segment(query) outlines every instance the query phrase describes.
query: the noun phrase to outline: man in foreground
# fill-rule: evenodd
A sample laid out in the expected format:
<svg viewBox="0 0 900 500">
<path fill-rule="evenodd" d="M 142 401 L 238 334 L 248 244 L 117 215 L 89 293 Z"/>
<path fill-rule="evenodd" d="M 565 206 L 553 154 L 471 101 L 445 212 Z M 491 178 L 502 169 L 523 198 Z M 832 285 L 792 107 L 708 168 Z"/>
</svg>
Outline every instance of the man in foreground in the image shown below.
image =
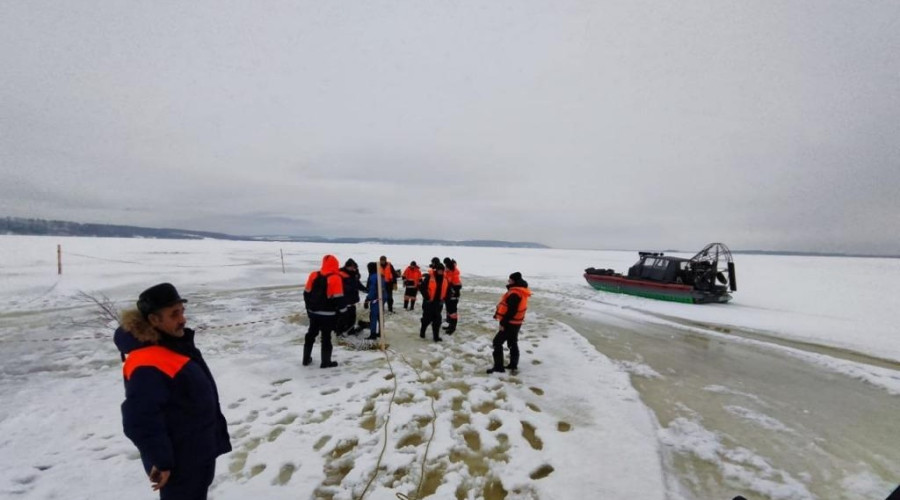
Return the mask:
<svg viewBox="0 0 900 500">
<path fill-rule="evenodd" d="M 136 308 L 123 312 L 114 340 L 122 355 L 126 399 L 121 406 L 124 433 L 138 448 L 145 471 L 150 479 L 154 491 L 159 491 L 161 500 L 205 500 L 214 476 L 216 457 L 232 450 L 225 419 L 221 411 L 217 387 L 209 368 L 194 343 L 194 331 L 185 327 L 184 302 L 173 285 L 163 282 L 140 293 Z"/>
</svg>

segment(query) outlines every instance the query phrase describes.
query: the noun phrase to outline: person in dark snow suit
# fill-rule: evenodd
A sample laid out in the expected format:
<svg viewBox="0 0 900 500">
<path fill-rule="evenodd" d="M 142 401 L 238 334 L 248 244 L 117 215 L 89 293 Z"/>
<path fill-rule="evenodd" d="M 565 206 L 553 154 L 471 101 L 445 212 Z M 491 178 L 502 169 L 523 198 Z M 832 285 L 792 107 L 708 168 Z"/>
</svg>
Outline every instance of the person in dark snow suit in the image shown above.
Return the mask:
<svg viewBox="0 0 900 500">
<path fill-rule="evenodd" d="M 387 307 L 387 312 L 393 313 L 393 292 L 397 287 L 397 280 L 400 276 L 400 274 L 395 268 L 391 262 L 387 260 L 386 256 L 382 255 L 379 259 L 386 288 L 386 294 L 384 298 L 384 303 Z"/>
<path fill-rule="evenodd" d="M 458 304 L 462 285 L 459 271 L 456 261 L 446 256 L 443 262 L 445 267 L 444 276 L 448 283 L 449 288 L 447 296 L 445 300 L 446 310 L 446 320 L 448 324 L 444 329 L 446 334 L 451 335 L 455 332 L 458 321 Z"/>
<path fill-rule="evenodd" d="M 308 277 L 304 290 L 304 301 L 309 321 L 309 329 L 305 336 L 302 363 L 305 367 L 313 362 L 311 355 L 316 337 L 321 333 L 321 353 L 320 368 L 329 368 L 338 366 L 337 362 L 331 359 L 333 348 L 331 335 L 337 324 L 337 314 L 343 304 L 343 281 L 339 273 L 339 264 L 336 257 L 330 254 L 324 256 L 320 270 L 312 272 Z M 320 275 L 324 276 L 325 282 L 324 296 L 321 303 L 317 304 L 319 300 L 314 296 L 317 292 L 315 288 L 316 280 Z"/>
<path fill-rule="evenodd" d="M 444 276 L 444 266 L 439 261 L 429 270 L 420 283 L 419 289 L 423 297 L 421 325 L 420 328 L 420 338 L 425 338 L 425 332 L 429 325 L 431 326 L 433 339 L 436 343 L 442 341 L 439 334 L 443 304 L 448 292 L 448 283 Z"/>
<path fill-rule="evenodd" d="M 366 287 L 360 281 L 361 276 L 356 263 L 351 257 L 339 271 L 343 283 L 344 299 L 344 307 L 338 311 L 337 325 L 336 330 L 338 336 L 342 336 L 350 334 L 356 334 L 357 312 L 357 305 L 361 300 L 360 291 L 365 291 Z"/>
<path fill-rule="evenodd" d="M 221 411 L 216 382 L 194 341 L 195 331 L 185 327 L 184 300 L 170 283 L 163 283 L 145 290 L 139 297 L 137 308 L 123 312 L 119 328 L 115 331 L 114 340 L 122 356 L 126 400 L 121 405 L 124 433 L 139 450 L 144 469 L 162 500 L 204 500 L 215 473 L 216 458 L 232 450 L 225 419 Z"/>
<path fill-rule="evenodd" d="M 531 295 L 528 285 L 519 272 L 514 272 L 509 276 L 506 293 L 501 299 L 497 307 L 494 318 L 499 320 L 499 330 L 493 340 L 493 367 L 487 370 L 488 374 L 499 372 L 505 372 L 507 368 L 512 371 L 517 370 L 519 358 L 518 335 L 524 321 L 528 300 Z M 503 346 L 506 342 L 510 352 L 510 364 L 504 368 L 503 361 Z"/>
</svg>

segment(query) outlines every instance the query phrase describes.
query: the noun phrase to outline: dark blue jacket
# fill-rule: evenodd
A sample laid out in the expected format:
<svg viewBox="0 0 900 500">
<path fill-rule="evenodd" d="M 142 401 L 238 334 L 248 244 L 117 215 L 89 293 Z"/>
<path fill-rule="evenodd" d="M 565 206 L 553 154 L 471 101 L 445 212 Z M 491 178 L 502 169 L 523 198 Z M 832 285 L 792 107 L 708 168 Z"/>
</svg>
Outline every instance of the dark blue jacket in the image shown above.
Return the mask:
<svg viewBox="0 0 900 500">
<path fill-rule="evenodd" d="M 162 334 L 151 328 L 136 310 L 123 314 L 123 326 L 116 330 L 114 340 L 122 355 L 127 358 L 123 368 L 125 377 L 125 399 L 121 407 L 125 435 L 138 447 L 145 470 L 148 474 L 153 465 L 162 470 L 184 469 L 206 464 L 232 449 L 225 419 L 221 411 L 216 384 L 208 367 L 194 343 L 194 330 L 186 329 L 183 337 L 177 338 Z"/>
</svg>

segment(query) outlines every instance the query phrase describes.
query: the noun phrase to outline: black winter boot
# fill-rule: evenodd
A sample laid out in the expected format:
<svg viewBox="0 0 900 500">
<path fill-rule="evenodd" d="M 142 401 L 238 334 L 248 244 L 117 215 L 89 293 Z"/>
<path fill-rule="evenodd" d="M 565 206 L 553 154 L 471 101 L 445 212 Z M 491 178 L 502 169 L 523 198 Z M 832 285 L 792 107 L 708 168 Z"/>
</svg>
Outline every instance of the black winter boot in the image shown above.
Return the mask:
<svg viewBox="0 0 900 500">
<path fill-rule="evenodd" d="M 313 348 L 313 344 L 309 343 L 305 343 L 303 349 L 303 355 L 302 362 L 303 366 L 309 366 L 312 362 L 311 353 Z"/>
<path fill-rule="evenodd" d="M 327 345 L 323 343 L 321 349 L 321 362 L 320 367 L 323 368 L 337 366 L 337 363 L 332 361 L 331 358 L 333 347 L 332 345 Z"/>
<path fill-rule="evenodd" d="M 487 374 L 496 373 L 501 373 L 505 371 L 503 364 L 503 355 L 502 348 L 499 349 L 495 348 L 492 353 L 493 361 L 493 367 L 487 370 Z"/>
<path fill-rule="evenodd" d="M 510 360 L 509 365 L 505 368 L 512 370 L 517 370 L 517 367 L 519 359 L 519 353 L 518 349 L 510 349 Z"/>
<path fill-rule="evenodd" d="M 455 332 L 458 320 L 452 318 L 448 320 L 449 324 L 445 329 L 445 333 L 449 335 L 451 335 Z"/>
</svg>

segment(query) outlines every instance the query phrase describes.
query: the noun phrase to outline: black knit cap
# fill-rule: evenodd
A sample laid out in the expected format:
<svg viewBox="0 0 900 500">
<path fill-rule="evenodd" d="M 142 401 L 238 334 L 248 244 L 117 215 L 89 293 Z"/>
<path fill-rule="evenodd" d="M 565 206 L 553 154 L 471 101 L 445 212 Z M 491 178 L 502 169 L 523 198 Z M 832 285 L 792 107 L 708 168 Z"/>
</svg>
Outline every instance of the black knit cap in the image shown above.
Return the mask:
<svg viewBox="0 0 900 500">
<path fill-rule="evenodd" d="M 169 283 L 161 283 L 145 290 L 140 294 L 136 304 L 139 311 L 145 319 L 151 314 L 161 309 L 174 305 L 177 303 L 184 303 L 188 301 L 180 297 L 175 287 Z"/>
<path fill-rule="evenodd" d="M 344 266 L 345 267 L 358 267 L 357 263 L 352 258 L 348 258 Z"/>
<path fill-rule="evenodd" d="M 515 272 L 509 275 L 509 279 L 515 282 L 520 282 L 522 279 L 522 274 L 519 272 Z"/>
</svg>

